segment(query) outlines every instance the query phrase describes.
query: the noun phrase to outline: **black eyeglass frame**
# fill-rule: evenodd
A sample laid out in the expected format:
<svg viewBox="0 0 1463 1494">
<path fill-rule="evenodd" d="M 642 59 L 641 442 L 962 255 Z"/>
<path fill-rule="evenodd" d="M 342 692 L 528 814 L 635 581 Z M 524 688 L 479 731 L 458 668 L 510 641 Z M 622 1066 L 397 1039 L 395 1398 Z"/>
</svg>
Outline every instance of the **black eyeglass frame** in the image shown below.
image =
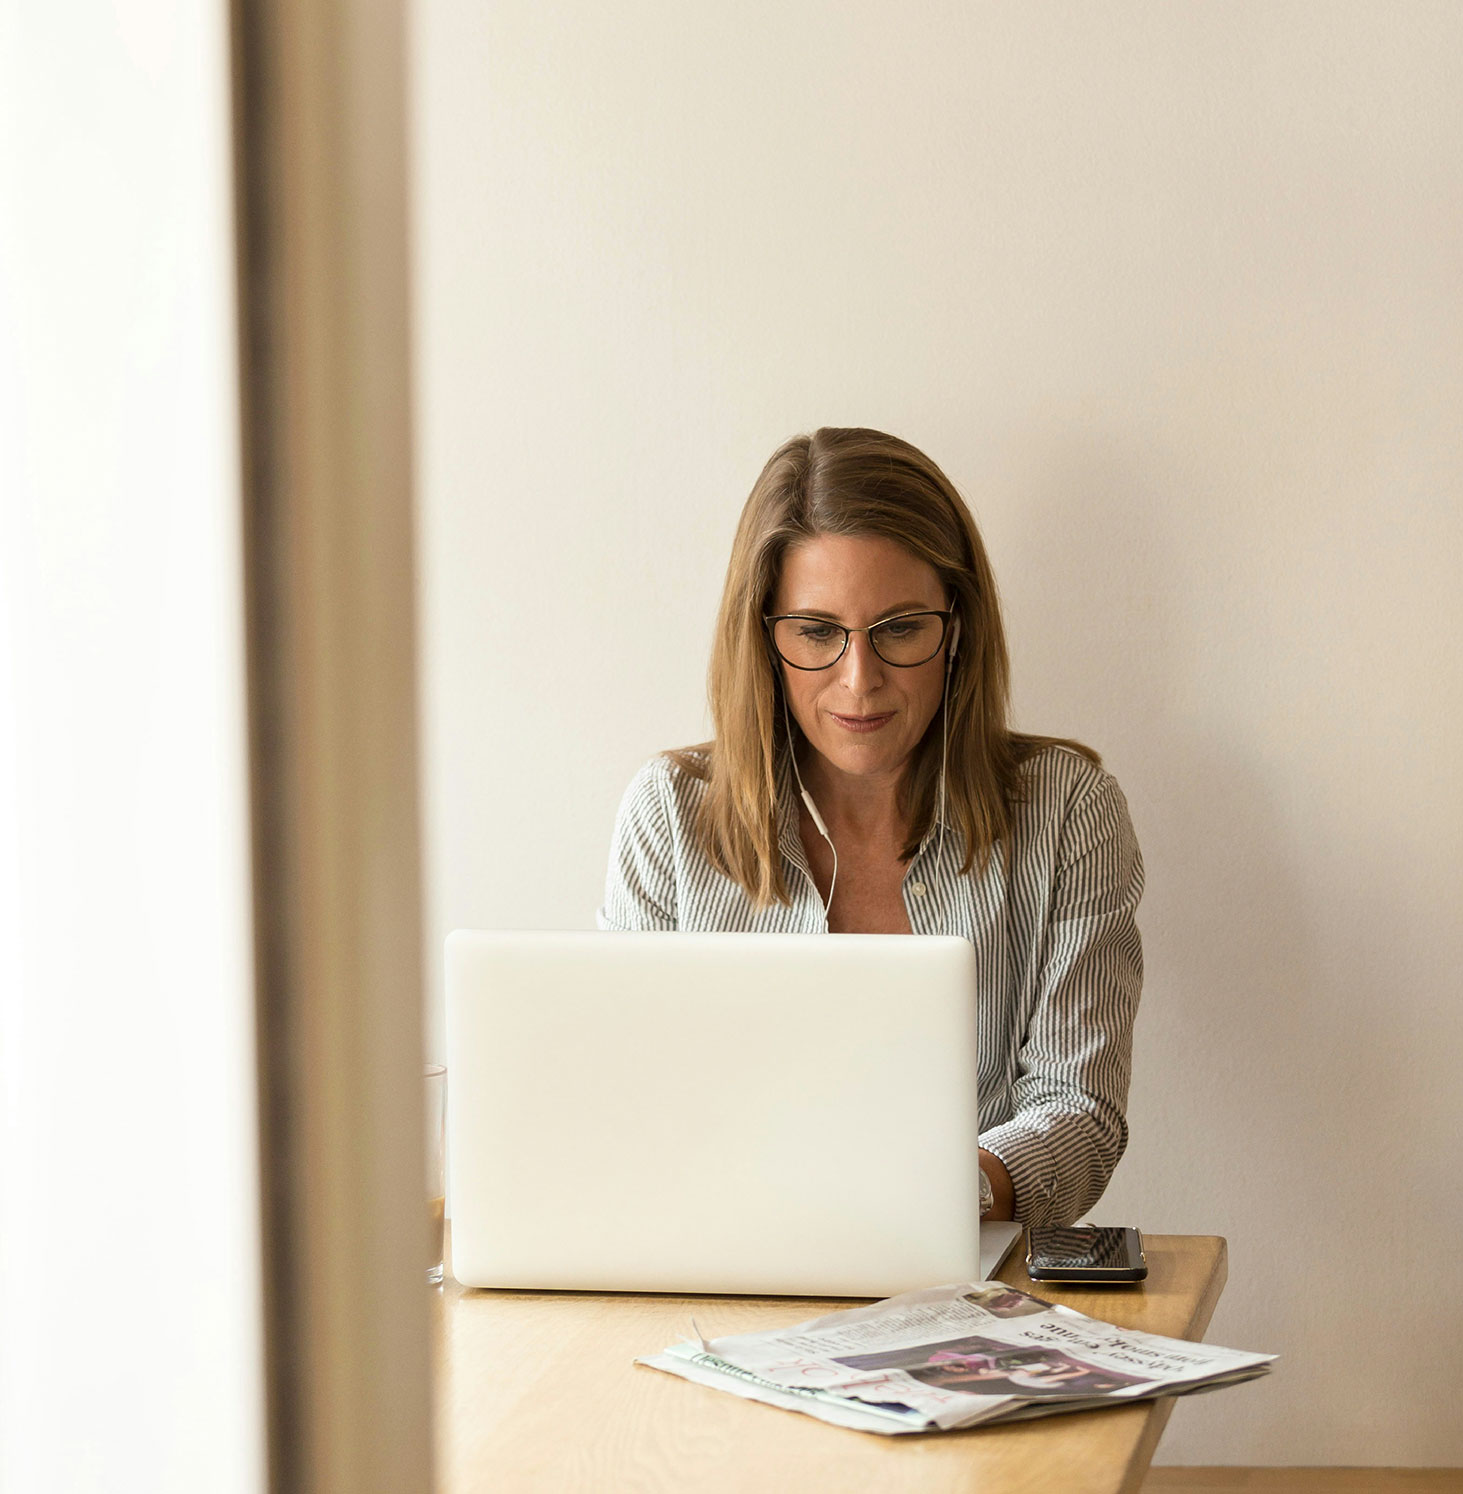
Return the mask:
<svg viewBox="0 0 1463 1494">
<path fill-rule="evenodd" d="M 931 661 L 939 655 L 947 640 L 954 611 L 952 609 L 924 609 L 898 614 L 861 628 L 849 628 L 830 619 L 803 614 L 764 615 L 763 620 L 772 649 L 779 659 L 790 667 L 805 672 L 818 672 L 836 665 L 846 653 L 853 633 L 868 633 L 871 648 L 884 663 L 897 668 L 916 668 Z M 837 655 L 826 664 L 817 666 L 802 666 L 787 658 L 778 647 L 775 635 L 775 624 L 785 620 L 802 620 L 837 629 L 844 634 L 843 644 Z M 874 637 L 875 630 L 892 623 L 923 616 L 938 616 L 941 620 L 941 634 L 932 652 L 923 659 L 904 665 L 888 659 L 880 651 Z"/>
</svg>

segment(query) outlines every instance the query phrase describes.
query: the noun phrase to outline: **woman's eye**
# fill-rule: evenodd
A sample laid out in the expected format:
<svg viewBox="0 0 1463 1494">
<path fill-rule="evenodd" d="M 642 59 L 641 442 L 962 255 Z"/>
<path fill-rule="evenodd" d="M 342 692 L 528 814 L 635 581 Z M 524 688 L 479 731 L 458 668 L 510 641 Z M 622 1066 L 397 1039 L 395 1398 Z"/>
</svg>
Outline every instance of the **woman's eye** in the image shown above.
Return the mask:
<svg viewBox="0 0 1463 1494">
<path fill-rule="evenodd" d="M 824 625 L 807 623 L 800 626 L 799 631 L 799 636 L 812 641 L 826 641 L 833 636 L 833 630 L 829 625 Z"/>
</svg>

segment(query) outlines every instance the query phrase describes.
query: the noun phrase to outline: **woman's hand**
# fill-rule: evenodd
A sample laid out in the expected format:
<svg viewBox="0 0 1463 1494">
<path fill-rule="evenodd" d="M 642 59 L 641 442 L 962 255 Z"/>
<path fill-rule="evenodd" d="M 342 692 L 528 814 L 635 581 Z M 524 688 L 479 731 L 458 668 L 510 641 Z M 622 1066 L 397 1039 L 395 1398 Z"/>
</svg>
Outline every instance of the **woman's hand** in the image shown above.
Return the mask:
<svg viewBox="0 0 1463 1494">
<path fill-rule="evenodd" d="M 1014 1192 L 1012 1182 L 1005 1165 L 993 1154 L 982 1148 L 979 1152 L 979 1164 L 985 1171 L 991 1182 L 994 1200 L 990 1214 L 986 1217 L 992 1221 L 1011 1221 L 1014 1216 Z"/>
</svg>

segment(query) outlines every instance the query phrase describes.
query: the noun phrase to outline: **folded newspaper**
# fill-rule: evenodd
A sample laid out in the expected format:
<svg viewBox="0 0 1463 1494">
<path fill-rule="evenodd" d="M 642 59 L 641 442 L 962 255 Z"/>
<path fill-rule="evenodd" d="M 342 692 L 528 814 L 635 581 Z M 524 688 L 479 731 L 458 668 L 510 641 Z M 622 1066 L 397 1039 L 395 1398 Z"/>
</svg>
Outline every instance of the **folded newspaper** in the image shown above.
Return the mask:
<svg viewBox="0 0 1463 1494">
<path fill-rule="evenodd" d="M 1119 1328 L 993 1281 L 949 1285 L 905 1293 L 865 1307 L 836 1312 L 783 1329 L 705 1340 L 692 1320 L 698 1342 L 682 1342 L 640 1363 L 741 1396 L 814 1416 L 841 1426 L 889 1435 L 969 1427 L 1213 1389 L 1268 1373 L 1274 1355 L 1249 1353 Z"/>
</svg>

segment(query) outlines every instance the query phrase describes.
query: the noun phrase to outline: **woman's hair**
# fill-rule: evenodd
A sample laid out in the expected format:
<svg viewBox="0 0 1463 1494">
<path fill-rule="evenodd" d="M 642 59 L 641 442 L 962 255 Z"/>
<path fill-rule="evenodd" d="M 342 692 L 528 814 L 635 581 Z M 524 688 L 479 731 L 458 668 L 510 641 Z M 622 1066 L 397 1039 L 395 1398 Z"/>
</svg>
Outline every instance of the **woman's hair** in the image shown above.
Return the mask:
<svg viewBox="0 0 1463 1494">
<path fill-rule="evenodd" d="M 741 886 L 757 906 L 791 901 L 781 867 L 777 793 L 781 755 L 790 748 L 781 697 L 782 682 L 763 626 L 788 548 L 821 535 L 885 537 L 934 568 L 962 625 L 949 679 L 948 814 L 967 846 L 962 872 L 987 865 L 992 848 L 1010 832 L 1012 805 L 1021 798 L 1020 766 L 1035 750 L 1063 744 L 1098 762 L 1097 754 L 1075 742 L 1015 733 L 1008 729 L 1009 662 L 995 582 L 975 521 L 952 484 L 928 456 L 896 437 L 868 428 L 825 428 L 787 440 L 768 460 L 750 493 L 735 535 L 716 627 L 709 673 L 709 700 L 716 738 L 706 745 L 669 754 L 683 769 L 709 781 L 695 830 L 712 865 Z M 911 859 L 935 819 L 941 761 L 941 733 L 937 716 L 914 752 L 901 807 L 911 827 L 901 858 Z"/>
</svg>

